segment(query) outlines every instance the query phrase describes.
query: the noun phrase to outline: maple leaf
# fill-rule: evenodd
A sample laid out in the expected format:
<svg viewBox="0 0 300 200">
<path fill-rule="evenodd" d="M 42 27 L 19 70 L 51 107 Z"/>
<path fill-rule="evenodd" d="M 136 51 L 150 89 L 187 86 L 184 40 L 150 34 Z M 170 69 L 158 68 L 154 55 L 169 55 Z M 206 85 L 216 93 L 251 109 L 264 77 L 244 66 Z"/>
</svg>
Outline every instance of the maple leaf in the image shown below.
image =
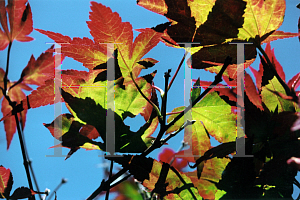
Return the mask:
<svg viewBox="0 0 300 200">
<path fill-rule="evenodd" d="M 44 82 L 44 85 L 39 86 L 36 90 L 32 91 L 28 96 L 24 97 L 20 103 L 16 105 L 16 109 L 15 112 L 19 112 L 33 108 L 37 108 L 41 106 L 51 105 L 55 103 L 60 101 L 63 102 L 62 98 L 58 99 L 56 98 L 55 91 L 55 80 L 53 79 L 49 79 Z M 63 88 L 67 91 L 73 95 L 77 95 L 79 90 L 79 85 L 83 83 L 85 83 L 85 79 L 87 79 L 88 75 L 89 74 L 85 71 L 69 70 L 63 70 L 61 76 L 61 83 Z M 2 121 L 13 115 L 13 112 L 8 112 L 0 121 Z"/>
<path fill-rule="evenodd" d="M 21 83 L 8 90 L 8 94 L 12 102 L 20 103 L 26 96 L 22 89 L 30 91 L 31 90 L 33 90 L 28 86 L 22 83 Z M 13 137 L 17 129 L 16 122 L 13 116 L 9 115 L 11 116 L 5 119 L 4 120 L 4 126 L 6 134 L 7 145 L 7 149 L 9 149 L 10 144 Z M 12 108 L 8 101 L 5 98 L 2 100 L 1 111 L 4 117 L 5 116 L 11 113 L 12 115 Z M 26 116 L 27 110 L 25 110 L 17 114 L 19 119 L 21 123 L 21 128 L 24 129 L 26 120 Z M 11 87 L 16 82 L 11 82 L 13 83 L 8 82 L 8 87 Z"/>
<path fill-rule="evenodd" d="M 194 134 L 198 139 L 194 138 L 191 140 L 194 142 L 206 143 L 204 138 L 209 139 L 202 123 L 204 124 L 208 131 L 210 135 L 214 137 L 217 141 L 221 142 L 227 142 L 234 141 L 236 136 L 236 117 L 231 112 L 231 106 L 221 99 L 216 92 L 212 92 L 207 95 L 191 109 L 192 119 L 197 121 L 192 125 L 192 133 L 188 133 L 188 135 Z M 175 131 L 184 124 L 184 119 L 180 118 L 176 123 L 167 130 L 167 134 Z M 204 153 L 208 149 L 198 149 L 200 150 L 193 151 L 194 155 L 199 155 L 199 151 Z M 172 110 L 172 112 L 182 111 L 185 107 L 179 107 Z M 168 118 L 168 122 L 175 118 L 178 114 L 173 114 Z M 197 145 L 189 144 L 200 148 L 201 145 Z M 210 147 L 210 145 L 203 145 L 204 146 Z"/>
<path fill-rule="evenodd" d="M 4 50 L 8 45 L 8 44 L 14 40 L 20 41 L 23 42 L 31 41 L 34 39 L 28 35 L 31 33 L 33 29 L 33 25 L 31 9 L 30 4 L 26 1 L 28 0 L 9 0 L 7 5 L 5 8 L 5 1 L 0 1 L 0 20 L 3 30 L 0 27 L 0 50 Z M 10 30 L 8 29 L 7 18 L 7 13 L 9 18 Z"/>
<path fill-rule="evenodd" d="M 10 169 L 8 169 L 4 168 L 1 164 L 0 169 L 0 198 L 8 198 L 11 190 L 12 189 L 13 181 L 13 177 L 11 172 Z"/>
<path fill-rule="evenodd" d="M 94 100 L 90 97 L 85 97 L 82 95 L 77 98 L 62 90 L 62 95 L 64 99 L 67 104 L 70 111 L 78 122 L 82 124 L 86 124 L 94 126 L 98 132 L 105 143 L 106 143 L 106 114 L 107 110 L 100 105 L 104 103 L 102 97 L 100 102 L 96 104 L 99 101 L 96 99 Z M 148 136 L 154 132 L 152 126 L 156 127 L 158 122 L 155 122 L 153 126 L 152 122 L 153 118 L 151 119 L 145 124 L 136 132 L 130 131 L 129 127 L 124 124 L 123 119 L 129 114 L 125 114 L 129 111 L 123 112 L 120 117 L 117 113 L 119 112 L 114 112 L 115 124 L 116 122 L 115 130 L 116 144 L 115 148 L 116 152 L 142 152 L 151 144 L 152 138 Z M 66 145 L 62 144 L 64 146 L 71 147 L 76 147 L 81 146 L 88 141 L 79 138 L 79 141 L 75 140 L 75 143 L 70 143 L 70 145 Z M 70 141 L 73 141 L 74 136 L 70 136 Z M 146 132 L 148 128 L 151 128 L 151 131 Z M 102 150 L 106 150 L 103 146 Z M 106 89 L 104 86 L 104 90 Z M 91 143 L 91 141 L 88 142 Z"/>
<path fill-rule="evenodd" d="M 280 112 L 285 111 L 293 111 L 297 104 L 281 97 L 287 97 L 286 91 L 279 81 L 274 75 L 274 73 L 270 70 L 268 65 L 265 61 L 265 57 L 261 57 L 261 62 L 259 66 L 259 70 L 257 72 L 254 68 L 250 68 L 255 77 L 256 81 L 256 86 L 258 90 L 261 95 L 262 102 L 267 106 L 270 111 L 274 111 L 277 106 Z M 272 48 L 269 42 L 266 46 L 265 51 L 267 55 L 278 74 L 281 79 L 285 82 L 285 74 L 282 67 L 276 58 L 274 53 L 274 49 L 270 49 Z M 260 106 L 259 98 L 253 96 L 254 92 L 254 89 L 252 89 L 252 97 L 250 93 L 248 95 L 250 99 L 256 106 Z M 294 82 L 297 80 L 298 74 L 297 74 L 288 82 L 287 86 L 291 89 Z M 251 82 L 248 76 L 249 81 L 245 83 L 246 87 L 250 87 Z M 294 86 L 293 90 L 298 88 L 299 84 L 296 82 Z M 254 103 L 254 97 L 257 98 Z"/>
<path fill-rule="evenodd" d="M 111 55 L 113 51 L 111 50 L 110 49 L 107 53 L 107 45 L 105 44 L 98 44 L 96 43 L 92 40 L 88 38 L 84 37 L 83 39 L 76 37 L 72 39 L 68 36 L 65 36 L 59 33 L 56 33 L 39 29 L 34 29 L 52 39 L 57 43 L 61 44 L 61 53 L 65 56 L 70 57 L 77 61 L 82 63 L 85 67 L 91 70 L 92 69 L 96 67 L 96 66 L 106 62 L 107 61 L 107 57 L 112 57 L 108 55 Z"/>
<path fill-rule="evenodd" d="M 22 82 L 26 84 L 33 84 L 39 86 L 43 85 L 46 80 L 54 78 L 55 75 L 54 70 L 55 69 L 54 56 L 52 52 L 49 52 L 45 51 L 47 52 L 41 54 L 36 61 L 33 55 L 32 55 L 27 65 L 23 70 L 21 74 L 21 76 L 18 82 Z M 52 46 L 48 51 L 54 47 Z"/>
<path fill-rule="evenodd" d="M 130 73 L 132 73 L 134 79 L 138 76 L 143 66 L 139 64 L 143 56 L 151 50 L 160 40 L 162 33 L 157 32 L 153 29 L 148 28 L 144 29 L 138 29 L 137 31 L 141 32 L 135 39 L 133 43 L 133 33 L 131 24 L 128 22 L 122 22 L 120 16 L 109 8 L 99 3 L 91 2 L 90 21 L 87 22 L 90 32 L 94 39 L 94 41 L 87 38 L 73 38 L 73 40 L 69 37 L 54 32 L 35 29 L 41 33 L 46 35 L 58 43 L 66 43 L 61 45 L 61 52 L 66 56 L 71 57 L 76 60 L 83 63 L 84 66 L 91 70 L 97 66 L 106 62 L 111 57 L 114 49 L 106 44 L 114 44 L 114 47 L 118 49 L 118 54 L 117 59 L 122 75 L 126 82 L 131 80 Z M 151 61 L 149 59 L 145 61 L 156 62 Z"/>
<path fill-rule="evenodd" d="M 300 33 L 287 33 L 280 31 L 276 31 L 282 23 L 285 10 L 285 0 L 269 0 L 265 1 L 259 0 L 249 0 L 245 1 L 239 0 L 224 1 L 218 0 L 213 0 L 208 2 L 205 0 L 182 0 L 174 2 L 167 0 L 158 0 L 154 1 L 144 0 L 138 0 L 138 5 L 157 13 L 166 16 L 172 23 L 171 27 L 167 28 L 166 34 L 177 42 L 200 42 L 200 46 L 192 48 L 193 59 L 192 68 L 201 69 L 205 69 L 217 73 L 220 71 L 223 61 L 226 56 L 230 56 L 234 58 L 232 63 L 236 63 L 236 46 L 226 42 L 244 42 L 251 41 L 258 44 L 268 42 L 279 39 L 298 36 Z M 245 45 L 245 67 L 247 67 L 256 59 L 256 49 L 255 44 L 251 45 Z M 230 65 L 224 74 L 232 78 L 236 77 L 237 65 Z M 168 45 L 171 43 L 164 42 Z"/>
<path fill-rule="evenodd" d="M 80 148 L 83 148 L 87 150 L 100 150 L 104 148 L 103 143 L 92 141 L 100 136 L 98 132 L 93 125 L 85 125 L 76 120 L 71 114 L 62 114 L 55 119 L 52 123 L 43 125 L 49 130 L 53 137 L 62 142 L 61 144 L 51 147 L 50 148 L 63 146 L 71 149 L 66 158 L 68 158 L 75 152 Z"/>
<path fill-rule="evenodd" d="M 118 60 L 122 74 L 125 79 L 125 82 L 130 79 L 129 74 L 131 71 L 133 74 L 133 78 L 138 77 L 138 72 L 135 72 L 138 66 L 137 62 L 158 43 L 162 34 L 154 30 L 149 28 L 143 29 L 138 29 L 137 31 L 141 32 L 135 39 L 132 44 L 133 36 L 132 27 L 130 23 L 126 22 L 122 22 L 120 16 L 116 12 L 112 12 L 111 9 L 95 2 L 92 2 L 91 8 L 92 12 L 90 14 L 90 21 L 87 22 L 90 32 L 94 39 L 96 43 L 114 43 L 118 51 Z"/>
</svg>

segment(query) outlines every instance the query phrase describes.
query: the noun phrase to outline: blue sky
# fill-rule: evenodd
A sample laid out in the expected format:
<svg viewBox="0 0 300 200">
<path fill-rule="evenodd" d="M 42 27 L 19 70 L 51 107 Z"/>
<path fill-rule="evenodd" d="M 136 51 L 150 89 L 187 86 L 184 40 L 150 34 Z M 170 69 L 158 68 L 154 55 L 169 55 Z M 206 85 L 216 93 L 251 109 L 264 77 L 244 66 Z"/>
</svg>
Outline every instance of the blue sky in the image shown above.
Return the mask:
<svg viewBox="0 0 300 200">
<path fill-rule="evenodd" d="M 24 132 L 29 155 L 33 162 L 33 166 L 36 174 L 40 189 L 50 188 L 52 190 L 58 185 L 63 177 L 68 179 L 68 183 L 62 186 L 57 194 L 59 199 L 85 199 L 97 188 L 103 178 L 102 174 L 103 170 L 103 159 L 98 155 L 103 154 L 96 151 L 91 151 L 79 150 L 69 159 L 66 162 L 63 157 L 46 157 L 46 155 L 53 155 L 54 150 L 47 148 L 54 145 L 54 140 L 50 133 L 42 124 L 53 122 L 54 116 L 54 105 L 29 110 L 27 116 L 27 121 Z M 53 1 L 29 0 L 33 15 L 33 27 L 41 29 L 56 32 L 73 37 L 87 37 L 92 38 L 85 22 L 89 20 L 90 4 L 88 0 L 67 0 Z M 118 12 L 123 21 L 129 21 L 132 25 L 134 29 L 152 27 L 167 21 L 165 17 L 156 14 L 136 5 L 136 0 L 97 0 L 110 8 L 114 11 Z M 23 69 L 27 64 L 32 53 L 37 58 L 43 51 L 49 48 L 52 40 L 34 30 L 31 35 L 35 40 L 28 43 L 14 42 L 12 46 L 9 79 L 12 81 L 18 80 Z M 0 124 L 0 164 L 11 169 L 14 177 L 14 183 L 12 191 L 18 187 L 28 185 L 23 164 L 22 157 L 17 134 L 13 138 L 10 149 L 6 151 L 6 139 L 3 124 Z M 283 67 L 286 74 L 287 81 L 300 71 L 299 55 L 300 49 L 298 38 L 289 38 L 291 39 L 278 40 L 271 43 L 272 48 L 275 48 L 275 55 Z M 183 55 L 183 50 L 175 49 L 168 47 L 160 43 L 146 56 L 161 61 L 145 73 L 150 73 L 157 68 L 158 72 L 154 80 L 156 85 L 163 88 L 163 74 L 168 68 L 172 68 L 173 75 Z M 279 30 L 290 32 L 298 32 L 297 26 L 300 10 L 296 8 L 298 1 L 288 0 L 285 20 Z M 171 111 L 175 107 L 184 105 L 183 91 L 184 87 L 184 74 L 182 69 L 177 79 L 174 83 L 170 91 L 169 95 L 175 99 L 168 104 L 167 111 Z M 66 58 L 62 65 L 62 69 L 69 69 L 86 70 L 81 64 L 70 58 Z M 192 70 L 193 78 L 201 77 L 202 80 L 213 80 L 211 74 L 201 70 Z M 179 136 L 171 141 L 169 146 L 176 150 L 180 147 L 183 133 Z M 5 68 L 6 62 L 7 49 L 0 52 L 0 67 Z M 144 123 L 140 117 L 137 122 L 132 119 L 125 122 L 129 123 Z M 258 60 L 251 65 L 258 70 Z M 68 113 L 67 109 L 63 107 L 62 113 Z M 63 149 L 63 154 L 67 155 L 68 149 Z M 132 129 L 135 130 L 139 127 L 133 126 Z M 136 37 L 138 32 L 134 32 Z M 156 156 L 157 152 L 152 155 Z"/>
</svg>

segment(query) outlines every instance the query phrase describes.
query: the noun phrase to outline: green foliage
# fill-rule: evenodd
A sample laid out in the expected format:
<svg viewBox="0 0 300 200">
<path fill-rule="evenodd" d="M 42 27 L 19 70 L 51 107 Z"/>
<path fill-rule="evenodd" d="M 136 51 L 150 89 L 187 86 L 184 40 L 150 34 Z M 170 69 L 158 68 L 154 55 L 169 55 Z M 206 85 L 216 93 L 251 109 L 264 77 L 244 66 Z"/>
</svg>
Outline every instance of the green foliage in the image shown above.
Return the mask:
<svg viewBox="0 0 300 200">
<path fill-rule="evenodd" d="M 100 186 L 88 199 L 93 199 L 103 191 L 108 195 L 110 190 L 119 194 L 118 198 L 143 199 L 138 194 L 144 194 L 143 198 L 156 195 L 164 199 L 260 199 L 291 198 L 294 180 L 297 170 L 287 164 L 287 160 L 292 157 L 300 157 L 299 124 L 298 108 L 299 96 L 299 72 L 286 84 L 284 72 L 271 49 L 269 42 L 274 40 L 298 36 L 298 33 L 287 33 L 277 30 L 282 23 L 285 9 L 285 0 L 246 1 L 240 0 L 214 0 L 209 4 L 203 0 L 184 0 L 180 1 L 160 0 L 139 0 L 138 5 L 169 18 L 170 23 L 161 24 L 154 28 L 138 29 L 139 34 L 134 40 L 132 27 L 129 22 L 123 22 L 118 14 L 100 3 L 92 2 L 88 24 L 93 40 L 86 38 L 71 38 L 58 33 L 37 29 L 36 30 L 61 44 L 61 54 L 82 63 L 89 71 L 62 70 L 62 81 L 61 96 L 70 113 L 62 114 L 49 124 L 43 124 L 61 144 L 53 147 L 63 146 L 70 149 L 67 159 L 80 148 L 105 151 L 109 136 L 107 116 L 113 116 L 113 123 L 115 138 L 115 153 L 128 153 L 122 157 L 106 157 L 110 162 L 121 164 L 122 168 L 114 177 L 109 171 L 107 181 L 103 180 Z M 53 47 L 36 60 L 32 57 L 22 73 L 20 80 L 10 83 L 4 70 L 0 68 L 0 81 L 3 119 L 7 138 L 7 149 L 17 128 L 21 139 L 20 118 L 24 129 L 27 110 L 54 103 L 55 87 L 50 71 L 56 67 L 54 64 Z M 190 49 L 193 55 L 193 62 L 187 57 L 190 68 L 204 69 L 217 74 L 214 81 L 208 82 L 198 79 L 190 93 L 190 106 L 173 108 L 172 113 L 166 113 L 166 104 L 176 98 L 168 95 L 168 91 L 173 89 L 169 83 L 170 71 L 165 72 L 165 89 L 160 89 L 154 85 L 156 71 L 144 76 L 139 76 L 142 70 L 152 67 L 157 61 L 151 58 L 142 58 L 161 41 L 175 48 L 183 48 L 176 43 L 185 42 L 197 42 L 196 46 Z M 3 29 L 0 29 L 0 50 L 4 50 L 8 45 L 8 58 L 13 40 L 28 41 L 33 40 L 28 35 L 32 30 L 32 16 L 29 4 L 26 0 L 20 1 L 11 0 L 5 10 L 5 1 L 0 2 L 0 18 Z M 237 93 L 241 88 L 232 89 L 221 84 L 222 78 L 229 84 L 234 83 L 238 84 L 237 75 L 239 65 L 236 61 L 237 47 L 228 42 L 251 42 L 252 44 L 245 48 L 245 67 L 249 66 L 256 58 L 257 48 L 260 52 L 261 63 L 259 71 L 252 69 L 257 83 L 246 72 L 245 81 L 244 105 L 239 105 Z M 185 128 L 184 139 L 189 146 L 188 150 L 180 151 L 176 155 L 185 155 L 180 162 L 175 157 L 167 161 L 146 157 L 150 153 L 164 145 Z M 0 166 L 0 190 L 1 198 L 8 198 L 12 184 L 12 176 L 10 170 Z M 17 198 L 34 198 L 34 193 L 30 178 L 27 173 L 30 188 L 22 187 L 16 190 L 12 197 Z M 134 132 L 124 121 L 128 117 L 133 118 L 140 114 L 146 121 L 139 126 L 139 130 Z M 244 151 L 253 157 L 236 157 L 236 147 L 242 136 L 238 132 L 245 134 Z M 138 187 L 131 181 L 122 182 L 131 175 L 145 187 L 144 191 L 137 192 Z M 113 109 L 108 105 L 107 94 L 114 90 L 114 105 Z M 26 97 L 22 90 L 32 90 L 27 84 L 33 84 L 40 86 Z M 124 175 L 128 170 L 129 174 L 112 188 L 111 183 Z M 183 169 L 187 162 L 195 163 L 188 172 Z M 10 32 L 7 28 L 7 14 L 11 23 Z M 115 71 L 113 79 L 108 78 L 111 69 Z M 24 162 L 26 157 L 26 151 L 21 144 Z M 161 106 L 155 90 L 161 93 Z M 213 139 L 219 142 L 219 146 L 212 146 Z M 260 45 L 264 43 L 268 43 L 264 51 Z M 106 43 L 116 44 L 107 49 Z M 161 68 L 158 74 L 168 70 Z M 155 139 L 153 133 L 157 130 L 158 134 Z M 176 79 L 176 72 L 172 79 Z M 209 87 L 202 84 L 209 83 Z M 112 88 L 107 87 L 112 83 Z"/>
</svg>

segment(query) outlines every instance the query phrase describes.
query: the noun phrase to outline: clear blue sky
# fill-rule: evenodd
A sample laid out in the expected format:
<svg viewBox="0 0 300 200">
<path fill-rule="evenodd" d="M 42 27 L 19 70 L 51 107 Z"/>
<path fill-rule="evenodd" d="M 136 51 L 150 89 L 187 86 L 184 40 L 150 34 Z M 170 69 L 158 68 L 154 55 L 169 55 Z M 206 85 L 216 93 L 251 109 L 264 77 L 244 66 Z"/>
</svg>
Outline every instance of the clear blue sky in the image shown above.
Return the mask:
<svg viewBox="0 0 300 200">
<path fill-rule="evenodd" d="M 42 124 L 53 122 L 54 116 L 54 105 L 29 110 L 27 116 L 27 120 L 24 132 L 29 155 L 33 161 L 33 165 L 41 191 L 47 188 L 54 189 L 63 177 L 68 179 L 68 183 L 62 186 L 57 194 L 59 200 L 85 199 L 99 186 L 102 179 L 103 165 L 103 160 L 97 155 L 103 154 L 96 151 L 91 151 L 79 150 L 69 159 L 65 162 L 63 157 L 46 157 L 46 155 L 53 155 L 53 149 L 47 148 L 54 145 L 54 140 L 50 133 Z M 32 9 L 33 17 L 33 24 L 35 28 L 58 32 L 71 37 L 91 37 L 86 23 L 89 19 L 90 4 L 88 0 L 65 0 L 55 1 L 29 0 Z M 136 0 L 97 0 L 120 14 L 122 21 L 127 21 L 131 23 L 134 29 L 152 27 L 167 21 L 165 17 L 156 14 L 136 5 Z M 32 53 L 37 58 L 42 52 L 51 46 L 46 42 L 52 42 L 52 40 L 34 30 L 31 35 L 35 40 L 28 43 L 14 42 L 12 46 L 9 79 L 12 81 L 18 80 L 23 69 L 27 64 Z M 14 181 L 13 190 L 19 187 L 28 185 L 23 164 L 22 157 L 17 134 L 13 138 L 9 151 L 6 151 L 6 141 L 3 123 L 0 124 L 0 164 L 11 169 L 14 177 Z M 290 38 L 292 39 L 279 40 L 271 43 L 272 48 L 275 47 L 275 55 L 283 67 L 286 74 L 286 80 L 289 80 L 295 74 L 300 71 L 299 53 L 300 49 L 298 38 Z M 146 72 L 149 73 L 157 68 L 158 72 L 154 80 L 159 87 L 163 88 L 163 74 L 168 68 L 172 68 L 172 73 L 174 73 L 183 55 L 183 50 L 175 49 L 166 46 L 161 43 L 145 57 L 151 57 L 161 62 Z M 300 10 L 296 8 L 298 1 L 288 0 L 285 20 L 280 29 L 289 32 L 298 32 L 297 26 Z M 184 105 L 183 95 L 184 83 L 183 70 L 181 70 L 176 82 L 175 82 L 169 95 L 175 97 L 168 105 L 167 111 L 171 111 L 175 107 Z M 70 58 L 66 58 L 62 65 L 62 69 L 71 69 L 86 70 L 81 64 Z M 192 70 L 193 79 L 201 76 L 201 80 L 212 80 L 212 76 L 202 70 Z M 182 135 L 172 140 L 169 145 L 175 150 L 179 148 L 182 139 Z M 0 51 L 0 67 L 5 68 L 7 51 Z M 252 66 L 257 69 L 259 63 L 256 61 Z M 68 149 L 63 149 L 63 154 L 67 154 Z M 63 107 L 62 113 L 69 112 Z M 139 128 L 132 126 L 133 131 Z M 125 122 L 131 123 L 133 119 Z M 138 32 L 134 32 L 136 37 Z M 139 122 L 143 122 L 140 117 Z"/>
</svg>

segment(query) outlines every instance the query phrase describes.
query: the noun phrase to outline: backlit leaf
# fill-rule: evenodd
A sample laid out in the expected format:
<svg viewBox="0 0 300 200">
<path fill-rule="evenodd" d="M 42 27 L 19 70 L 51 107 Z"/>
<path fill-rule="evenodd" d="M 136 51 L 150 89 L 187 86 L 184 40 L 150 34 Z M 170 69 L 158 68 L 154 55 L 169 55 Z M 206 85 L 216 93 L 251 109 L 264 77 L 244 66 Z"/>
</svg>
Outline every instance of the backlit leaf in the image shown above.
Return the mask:
<svg viewBox="0 0 300 200">
<path fill-rule="evenodd" d="M 203 138 L 207 138 L 204 128 L 201 122 L 205 125 L 210 135 L 214 137 L 217 141 L 222 142 L 227 142 L 234 141 L 236 136 L 236 116 L 231 113 L 231 106 L 221 99 L 217 93 L 214 92 L 207 95 L 199 102 L 192 108 L 192 119 L 197 121 L 192 125 L 193 129 L 192 134 L 200 138 L 199 142 L 203 140 Z M 184 124 L 183 117 L 176 122 L 174 126 L 170 127 L 166 132 L 169 133 L 175 131 Z M 181 107 L 177 107 L 172 112 L 182 111 L 185 108 Z M 174 114 L 168 118 L 168 122 L 175 118 L 177 114 Z M 204 134 L 202 136 L 198 134 Z"/>
<path fill-rule="evenodd" d="M 8 94 L 10 97 L 11 101 L 15 101 L 18 105 L 26 96 L 22 90 L 23 89 L 27 90 L 31 90 L 32 89 L 28 86 L 22 83 L 20 83 L 14 87 L 10 89 L 9 88 Z M 15 118 L 16 117 L 9 115 L 11 116 L 5 119 L 4 120 L 4 126 L 6 134 L 7 146 L 7 150 L 9 147 L 12 139 L 17 129 Z M 4 116 L 5 116 L 11 113 L 12 109 L 5 97 L 2 101 L 1 111 L 3 115 Z M 25 126 L 27 109 L 17 114 L 20 122 L 21 122 L 21 126 L 22 130 Z M 8 83 L 8 87 L 12 86 L 14 83 L 13 81 L 12 83 Z"/>
<path fill-rule="evenodd" d="M 162 34 L 157 32 L 152 29 L 139 29 L 140 33 L 132 44 L 133 38 L 133 33 L 131 24 L 127 22 L 122 22 L 120 16 L 116 12 L 112 12 L 111 9 L 95 2 L 92 2 L 90 17 L 90 21 L 87 22 L 89 27 L 91 31 L 90 32 L 94 39 L 96 43 L 113 43 L 118 50 L 118 60 L 122 74 L 125 79 L 125 82 L 130 79 L 129 72 L 133 72 L 133 79 L 137 77 L 139 73 L 135 72 L 136 63 L 150 50 L 159 42 Z"/>
<path fill-rule="evenodd" d="M 1 43 L 0 46 L 0 50 L 3 50 L 8 46 L 9 42 L 13 42 L 13 40 L 17 40 L 23 42 L 31 41 L 34 39 L 28 35 L 32 32 L 33 28 L 33 24 L 32 17 L 31 8 L 27 0 L 9 0 L 5 10 L 5 1 L 1 1 L 0 4 L 0 20 L 3 30 L 0 27 L 0 39 Z M 7 19 L 7 14 L 8 16 L 10 26 L 10 30 L 8 30 Z"/>
<path fill-rule="evenodd" d="M 34 29 L 41 33 L 48 36 L 50 38 L 61 45 L 61 53 L 66 56 L 70 57 L 77 61 L 82 63 L 86 68 L 91 69 L 95 68 L 98 65 L 106 62 L 107 61 L 107 57 L 111 57 L 112 51 L 111 49 L 108 54 L 109 56 L 105 55 L 107 54 L 107 45 L 105 44 L 98 44 L 96 43 L 92 40 L 88 38 L 83 38 L 83 39 L 75 37 L 76 38 L 71 39 L 71 38 L 67 36 L 63 36 L 62 34 L 49 31 L 45 31 L 40 29 Z"/>
<path fill-rule="evenodd" d="M 98 103 L 90 97 L 81 98 L 74 97 L 68 93 L 62 90 L 62 95 L 65 101 L 68 105 L 69 109 L 74 116 L 77 121 L 83 124 L 91 125 L 95 127 L 100 135 L 105 144 L 106 142 L 106 116 L 107 110 L 101 106 L 103 102 Z M 136 132 L 132 132 L 129 128 L 129 126 L 125 125 L 122 118 L 114 111 L 115 127 L 115 139 L 116 137 L 115 146 L 115 152 L 134 152 L 139 153 L 143 151 L 151 144 L 152 138 L 150 137 L 143 137 L 147 129 L 151 125 L 151 121 L 145 124 Z M 105 147 L 102 148 L 105 150 Z"/>
<path fill-rule="evenodd" d="M 44 84 L 45 81 L 49 79 L 54 78 L 54 70 L 55 68 L 54 57 L 51 52 L 46 52 L 41 54 L 37 60 L 36 61 L 33 55 L 32 55 L 26 67 L 23 69 L 20 80 L 22 80 L 23 83 L 28 84 L 32 84 L 40 86 Z"/>
<path fill-rule="evenodd" d="M 193 59 L 192 68 L 201 69 L 206 69 L 211 72 L 218 73 L 221 67 L 223 61 L 226 56 L 230 56 L 236 58 L 236 45 L 226 43 L 229 42 L 247 42 L 266 43 L 274 40 L 298 36 L 298 33 L 288 33 L 281 31 L 276 31 L 282 23 L 285 10 L 285 0 L 233 0 L 229 1 L 213 0 L 209 1 L 205 0 L 182 0 L 174 2 L 167 0 L 138 0 L 138 5 L 157 13 L 166 16 L 172 23 L 171 27 L 167 27 L 167 34 L 176 42 L 200 42 L 200 46 L 192 49 Z M 245 67 L 247 67 L 255 60 L 256 54 L 256 48 L 255 44 L 245 46 Z M 236 60 L 233 60 L 234 65 L 229 66 L 224 75 L 234 79 L 236 78 Z M 170 43 L 165 44 L 170 45 Z"/>
<path fill-rule="evenodd" d="M 0 169 L 0 198 L 8 198 L 11 190 L 12 189 L 13 181 L 13 177 L 11 171 L 10 173 L 10 169 L 8 169 L 4 168 L 1 164 Z"/>
</svg>

